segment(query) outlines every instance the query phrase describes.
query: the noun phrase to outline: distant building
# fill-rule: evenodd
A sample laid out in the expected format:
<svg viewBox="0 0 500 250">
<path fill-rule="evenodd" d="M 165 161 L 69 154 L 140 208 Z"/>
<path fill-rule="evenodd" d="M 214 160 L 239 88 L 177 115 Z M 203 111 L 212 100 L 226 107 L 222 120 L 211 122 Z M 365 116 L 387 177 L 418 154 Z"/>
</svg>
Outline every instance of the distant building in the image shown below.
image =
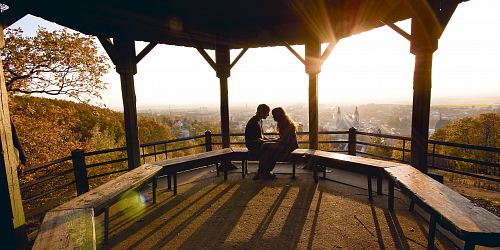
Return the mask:
<svg viewBox="0 0 500 250">
<path fill-rule="evenodd" d="M 359 119 L 359 115 L 357 105 L 356 108 L 355 112 L 353 116 L 353 123 L 354 127 L 359 128 L 360 123 Z"/>
<path fill-rule="evenodd" d="M 440 112 L 440 120 L 436 123 L 435 130 L 436 130 L 442 127 L 447 123 L 450 121 L 448 120 L 446 120 L 442 119 L 442 115 Z"/>
<path fill-rule="evenodd" d="M 347 115 L 342 116 L 341 112 L 340 111 L 340 107 L 339 107 L 337 112 L 334 116 L 334 122 L 333 126 L 335 131 L 343 131 L 347 130 L 352 127 L 354 127 L 354 122 L 351 116 Z M 359 126 L 359 114 L 356 116 L 357 111 L 357 108 L 354 117 L 355 115 L 357 118 L 358 124 Z"/>
</svg>

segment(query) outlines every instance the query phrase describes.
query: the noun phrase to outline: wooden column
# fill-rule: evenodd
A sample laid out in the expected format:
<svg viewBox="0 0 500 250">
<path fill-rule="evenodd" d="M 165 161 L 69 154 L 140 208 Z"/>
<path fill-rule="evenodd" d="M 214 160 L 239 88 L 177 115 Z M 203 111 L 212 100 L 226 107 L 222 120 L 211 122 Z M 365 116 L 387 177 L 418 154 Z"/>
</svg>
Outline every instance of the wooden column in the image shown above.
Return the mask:
<svg viewBox="0 0 500 250">
<path fill-rule="evenodd" d="M 19 159 L 13 144 L 12 134 L 8 104 L 8 98 L 3 70 L 0 74 L 0 148 L 1 152 L 0 157 L 0 226 L 1 230 L 0 237 L 0 241 L 2 245 L 2 249 L 29 249 L 25 226 L 25 219 L 19 185 L 17 170 L 17 166 L 19 163 Z M 4 46 L 3 29 L 0 24 L 0 47 Z M 3 67 L 0 60 L 0 68 Z"/>
<path fill-rule="evenodd" d="M 415 11 L 415 16 L 412 17 L 411 46 L 411 53 L 415 55 L 414 86 L 412 115 L 411 146 L 411 165 L 423 172 L 427 174 L 427 151 L 431 93 L 432 81 L 431 77 L 432 69 L 432 60 L 433 54 L 437 49 L 438 39 L 441 31 L 439 25 L 435 20 L 433 11 L 429 9 L 426 3 L 422 3 L 418 1 L 412 1 L 412 7 Z M 435 6 L 434 1 L 428 0 L 429 6 Z"/>
<path fill-rule="evenodd" d="M 309 149 L 318 149 L 318 130 L 319 132 L 318 123 L 318 76 L 321 71 L 321 66 L 322 62 L 321 57 L 321 44 L 317 36 L 308 33 L 307 38 L 305 45 L 305 64 L 306 72 L 309 76 Z"/>
<path fill-rule="evenodd" d="M 229 45 L 227 40 L 223 39 L 218 39 L 216 46 L 216 72 L 217 76 L 220 80 L 220 100 L 221 122 L 222 144 L 222 148 L 230 148 L 229 114 L 228 93 L 228 79 L 230 76 L 230 50 Z"/>
<path fill-rule="evenodd" d="M 116 50 L 116 54 L 119 55 L 119 60 L 116 64 L 116 70 L 120 75 L 125 122 L 125 127 L 127 148 L 128 164 L 130 170 L 140 166 L 140 153 L 139 134 L 136 101 L 134 82 L 134 76 L 137 72 L 136 65 L 136 56 L 134 40 L 129 38 L 114 38 L 114 46 Z"/>
</svg>

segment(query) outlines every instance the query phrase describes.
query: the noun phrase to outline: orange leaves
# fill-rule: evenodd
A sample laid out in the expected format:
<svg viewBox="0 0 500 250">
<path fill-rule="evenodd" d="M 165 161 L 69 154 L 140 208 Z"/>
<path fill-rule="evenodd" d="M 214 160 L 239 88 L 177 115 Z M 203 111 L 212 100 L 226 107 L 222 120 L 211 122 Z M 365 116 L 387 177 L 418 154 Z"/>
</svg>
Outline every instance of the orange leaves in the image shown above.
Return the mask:
<svg viewBox="0 0 500 250">
<path fill-rule="evenodd" d="M 0 49 L 2 56 L 4 72 L 8 91 L 16 93 L 44 93 L 52 95 L 57 95 L 61 94 L 70 96 L 82 102 L 87 102 L 96 97 L 100 97 L 100 91 L 106 88 L 106 83 L 99 80 L 110 68 L 108 57 L 104 54 L 99 54 L 97 44 L 92 37 L 70 32 L 66 28 L 50 32 L 40 26 L 35 37 L 23 37 L 22 29 L 7 29 L 5 33 L 5 46 Z"/>
</svg>

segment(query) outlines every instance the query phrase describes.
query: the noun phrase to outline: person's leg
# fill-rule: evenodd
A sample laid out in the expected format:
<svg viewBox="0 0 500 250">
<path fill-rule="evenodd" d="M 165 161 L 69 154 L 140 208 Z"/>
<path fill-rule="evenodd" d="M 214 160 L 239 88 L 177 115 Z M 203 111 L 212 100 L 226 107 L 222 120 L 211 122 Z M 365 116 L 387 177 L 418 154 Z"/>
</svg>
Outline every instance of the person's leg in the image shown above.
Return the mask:
<svg viewBox="0 0 500 250">
<path fill-rule="evenodd" d="M 270 170 L 268 168 L 269 165 L 271 165 L 274 157 L 274 152 L 277 146 L 277 142 L 267 142 L 262 145 L 261 150 L 261 154 L 259 160 L 258 172 L 254 178 L 254 180 L 259 179 L 268 175 Z"/>
</svg>

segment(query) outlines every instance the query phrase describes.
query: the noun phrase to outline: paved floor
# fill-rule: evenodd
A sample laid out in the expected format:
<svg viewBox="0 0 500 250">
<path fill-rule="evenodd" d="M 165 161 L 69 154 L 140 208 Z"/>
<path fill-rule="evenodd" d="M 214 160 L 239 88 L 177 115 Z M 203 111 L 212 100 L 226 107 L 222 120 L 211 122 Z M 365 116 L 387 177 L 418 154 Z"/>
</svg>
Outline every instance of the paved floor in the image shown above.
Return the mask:
<svg viewBox="0 0 500 250">
<path fill-rule="evenodd" d="M 257 168 L 256 164 L 249 164 L 249 171 L 253 172 L 242 179 L 240 169 L 232 170 L 225 182 L 222 176 L 217 177 L 213 167 L 200 169 L 179 175 L 178 195 L 174 196 L 172 191 L 166 189 L 167 181 L 163 177 L 159 183 L 159 199 L 156 205 L 147 200 L 146 204 L 137 203 L 137 197 L 126 199 L 110 208 L 110 234 L 108 243 L 99 245 L 99 249 L 311 249 L 426 249 L 427 242 L 428 222 L 416 212 L 408 212 L 409 199 L 396 191 L 395 210 L 391 212 L 387 210 L 387 186 L 384 182 L 383 195 L 374 195 L 373 202 L 368 199 L 366 176 L 338 170 L 326 173 L 329 180 L 320 179 L 318 184 L 314 183 L 311 171 L 298 168 L 296 180 L 291 180 L 291 164 L 280 164 L 274 169 L 279 179 L 253 181 L 252 178 Z M 456 249 L 462 242 L 453 242 L 438 232 L 435 242 L 436 249 Z M 98 241 L 102 241 L 102 227 L 98 236 Z M 99 215 L 98 219 L 102 225 L 103 215 Z M 375 190 L 376 181 L 372 181 Z"/>
</svg>

